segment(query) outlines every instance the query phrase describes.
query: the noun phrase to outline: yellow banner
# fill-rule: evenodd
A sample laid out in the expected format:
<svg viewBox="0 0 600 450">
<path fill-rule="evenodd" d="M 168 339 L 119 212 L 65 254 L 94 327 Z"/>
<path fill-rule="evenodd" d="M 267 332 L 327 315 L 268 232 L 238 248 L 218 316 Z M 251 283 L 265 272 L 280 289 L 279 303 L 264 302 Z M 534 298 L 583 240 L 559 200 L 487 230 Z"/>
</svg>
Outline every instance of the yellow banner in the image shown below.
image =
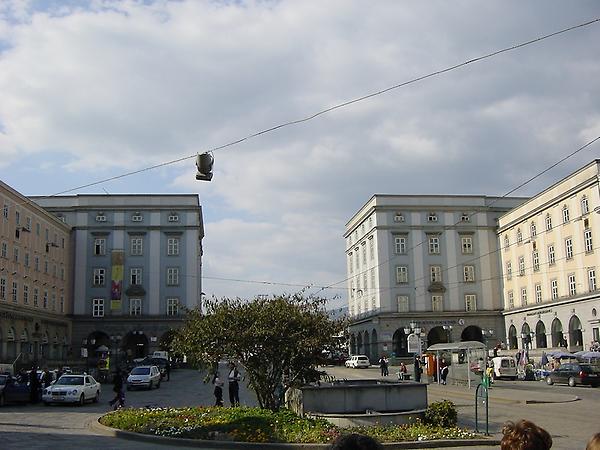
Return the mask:
<svg viewBox="0 0 600 450">
<path fill-rule="evenodd" d="M 123 264 L 124 260 L 124 254 L 123 250 L 113 250 L 111 257 L 112 266 L 111 283 L 111 310 L 120 310 L 122 306 L 122 291 L 124 272 L 124 268 Z"/>
</svg>

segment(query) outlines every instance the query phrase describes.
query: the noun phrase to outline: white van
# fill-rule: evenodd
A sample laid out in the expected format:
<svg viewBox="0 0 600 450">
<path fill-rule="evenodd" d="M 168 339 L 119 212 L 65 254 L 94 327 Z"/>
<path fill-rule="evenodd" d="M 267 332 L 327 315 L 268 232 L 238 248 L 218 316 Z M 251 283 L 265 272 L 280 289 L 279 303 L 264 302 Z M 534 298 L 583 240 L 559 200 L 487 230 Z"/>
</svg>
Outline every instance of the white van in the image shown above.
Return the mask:
<svg viewBox="0 0 600 450">
<path fill-rule="evenodd" d="M 493 373 L 492 375 L 493 379 L 498 379 L 505 378 L 513 380 L 517 380 L 517 366 L 515 358 L 511 356 L 500 356 L 492 358 L 493 369 Z"/>
</svg>

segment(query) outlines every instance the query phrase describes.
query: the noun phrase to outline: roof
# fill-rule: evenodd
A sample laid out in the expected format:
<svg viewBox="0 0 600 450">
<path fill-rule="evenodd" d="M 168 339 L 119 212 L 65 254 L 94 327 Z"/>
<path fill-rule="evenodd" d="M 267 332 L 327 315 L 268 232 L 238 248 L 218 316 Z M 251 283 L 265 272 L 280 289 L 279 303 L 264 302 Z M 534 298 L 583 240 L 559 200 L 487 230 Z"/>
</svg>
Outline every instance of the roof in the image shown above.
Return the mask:
<svg viewBox="0 0 600 450">
<path fill-rule="evenodd" d="M 444 343 L 435 344 L 427 348 L 427 351 L 452 350 L 482 349 L 486 349 L 486 345 L 478 341 L 460 341 L 462 342 Z"/>
</svg>

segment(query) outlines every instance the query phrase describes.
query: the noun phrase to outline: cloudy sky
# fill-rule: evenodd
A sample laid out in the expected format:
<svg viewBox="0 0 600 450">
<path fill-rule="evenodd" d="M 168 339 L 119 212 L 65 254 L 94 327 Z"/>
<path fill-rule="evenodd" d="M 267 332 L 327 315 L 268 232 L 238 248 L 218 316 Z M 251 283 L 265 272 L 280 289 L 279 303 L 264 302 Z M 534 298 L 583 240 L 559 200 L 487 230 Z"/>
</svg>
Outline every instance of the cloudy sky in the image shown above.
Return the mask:
<svg viewBox="0 0 600 450">
<path fill-rule="evenodd" d="M 328 107 L 527 40 L 600 17 L 598 1 L 347 1 L 208 1 L 0 0 L 0 178 L 24 194 L 49 195 L 102 179 L 210 149 L 286 121 L 301 118 Z M 193 159 L 72 193 L 199 193 L 206 227 L 203 289 L 208 295 L 249 297 L 341 282 L 346 277 L 343 234 L 346 221 L 375 193 L 462 194 L 501 195 L 600 134 L 600 22 L 352 105 L 302 124 L 278 130 L 216 152 L 213 182 L 196 182 Z M 598 142 L 514 195 L 531 195 L 600 155 Z M 346 293 L 340 288 L 323 291 L 334 307 L 345 302 Z M 235 280 L 281 283 L 263 284 Z"/>
</svg>

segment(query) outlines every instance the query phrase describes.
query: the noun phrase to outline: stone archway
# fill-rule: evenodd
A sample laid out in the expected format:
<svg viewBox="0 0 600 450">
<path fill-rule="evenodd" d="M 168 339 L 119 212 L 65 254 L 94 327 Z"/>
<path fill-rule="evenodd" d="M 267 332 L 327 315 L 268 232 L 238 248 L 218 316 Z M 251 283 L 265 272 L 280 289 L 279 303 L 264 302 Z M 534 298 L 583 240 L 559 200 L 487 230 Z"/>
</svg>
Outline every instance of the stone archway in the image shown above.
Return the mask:
<svg viewBox="0 0 600 450">
<path fill-rule="evenodd" d="M 364 335 L 364 353 L 369 359 L 372 362 L 373 358 L 371 354 L 371 349 L 369 332 L 365 330 Z"/>
<path fill-rule="evenodd" d="M 557 347 L 566 346 L 566 343 L 564 342 L 563 329 L 561 321 L 557 318 L 555 318 L 552 323 L 551 327 L 552 341 L 552 346 Z"/>
<path fill-rule="evenodd" d="M 482 343 L 484 342 L 482 330 L 480 327 L 474 325 L 470 325 L 463 330 L 461 334 L 461 341 L 478 341 Z"/>
<path fill-rule="evenodd" d="M 546 329 L 545 324 L 540 319 L 536 325 L 536 348 L 547 348 L 547 342 Z"/>
<path fill-rule="evenodd" d="M 508 337 L 508 348 L 511 349 L 517 349 L 518 347 L 518 343 L 516 327 L 512 324 L 509 328 Z"/>
<path fill-rule="evenodd" d="M 360 331 L 357 335 L 356 350 L 356 354 L 364 354 L 363 347 L 363 343 L 362 334 Z"/>
<path fill-rule="evenodd" d="M 524 349 L 528 349 L 531 348 L 531 341 L 532 343 L 531 334 L 531 330 L 529 324 L 525 321 L 522 326 L 521 332 L 522 344 Z"/>
<path fill-rule="evenodd" d="M 399 328 L 394 332 L 393 337 L 393 353 L 398 357 L 403 356 L 407 356 L 409 355 L 408 351 L 407 338 L 403 328 Z"/>
<path fill-rule="evenodd" d="M 436 326 L 429 331 L 427 335 L 427 347 L 440 343 L 448 343 L 448 334 L 442 326 Z"/>
<path fill-rule="evenodd" d="M 141 331 L 130 331 L 123 339 L 122 348 L 130 359 L 137 359 L 146 357 L 148 355 L 149 345 L 148 339 L 146 335 Z"/>
<path fill-rule="evenodd" d="M 573 315 L 569 322 L 569 347 L 572 351 L 579 350 L 583 350 L 583 343 L 582 328 L 580 320 L 577 315 Z"/>
</svg>

